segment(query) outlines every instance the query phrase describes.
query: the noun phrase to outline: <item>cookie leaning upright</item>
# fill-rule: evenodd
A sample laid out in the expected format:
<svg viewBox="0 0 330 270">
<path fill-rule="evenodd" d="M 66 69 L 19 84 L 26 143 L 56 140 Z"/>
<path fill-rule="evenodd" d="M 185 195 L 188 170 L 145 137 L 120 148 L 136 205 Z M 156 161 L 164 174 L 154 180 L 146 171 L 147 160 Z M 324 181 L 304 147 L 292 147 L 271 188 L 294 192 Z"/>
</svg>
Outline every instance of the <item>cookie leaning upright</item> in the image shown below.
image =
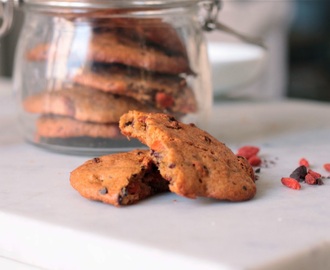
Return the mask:
<svg viewBox="0 0 330 270">
<path fill-rule="evenodd" d="M 170 190 L 182 196 L 191 198 L 202 197 L 208 197 L 222 200 L 237 201 L 241 201 L 251 199 L 256 194 L 256 188 L 250 168 L 245 163 L 242 167 L 242 162 L 230 149 L 206 132 L 200 129 L 193 124 L 188 125 L 179 122 L 173 117 L 167 114 L 155 113 L 145 113 L 137 111 L 131 111 L 122 116 L 120 120 L 120 129 L 124 135 L 137 138 L 151 148 L 151 153 L 154 161 L 157 165 L 162 176 L 170 182 Z"/>
</svg>

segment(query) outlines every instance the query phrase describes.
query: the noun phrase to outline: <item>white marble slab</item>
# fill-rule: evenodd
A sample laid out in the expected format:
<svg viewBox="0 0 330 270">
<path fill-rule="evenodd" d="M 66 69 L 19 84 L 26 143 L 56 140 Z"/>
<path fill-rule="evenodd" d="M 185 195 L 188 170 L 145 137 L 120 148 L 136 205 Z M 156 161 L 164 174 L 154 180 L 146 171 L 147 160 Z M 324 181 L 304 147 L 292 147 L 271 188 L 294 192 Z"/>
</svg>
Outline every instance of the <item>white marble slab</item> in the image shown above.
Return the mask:
<svg viewBox="0 0 330 270">
<path fill-rule="evenodd" d="M 215 107 L 210 132 L 235 149 L 243 144 L 252 143 L 261 147 L 261 155 L 271 166 L 261 169 L 257 184 L 258 192 L 255 198 L 249 202 L 237 203 L 222 202 L 206 199 L 189 200 L 172 194 L 165 194 L 151 198 L 134 206 L 117 208 L 81 198 L 69 185 L 69 173 L 88 158 L 52 153 L 25 143 L 18 132 L 13 103 L 9 97 L 5 95 L 0 100 L 0 265 L 25 265 L 27 269 L 39 268 L 48 269 L 108 269 L 112 268 L 131 269 L 304 269 L 330 269 L 330 199 L 330 179 L 326 180 L 323 186 L 303 186 L 300 191 L 288 189 L 280 183 L 281 177 L 290 174 L 302 156 L 308 158 L 315 170 L 327 174 L 322 168 L 322 164 L 330 161 L 330 104 L 295 101 L 288 101 L 269 103 L 225 103 Z"/>
</svg>

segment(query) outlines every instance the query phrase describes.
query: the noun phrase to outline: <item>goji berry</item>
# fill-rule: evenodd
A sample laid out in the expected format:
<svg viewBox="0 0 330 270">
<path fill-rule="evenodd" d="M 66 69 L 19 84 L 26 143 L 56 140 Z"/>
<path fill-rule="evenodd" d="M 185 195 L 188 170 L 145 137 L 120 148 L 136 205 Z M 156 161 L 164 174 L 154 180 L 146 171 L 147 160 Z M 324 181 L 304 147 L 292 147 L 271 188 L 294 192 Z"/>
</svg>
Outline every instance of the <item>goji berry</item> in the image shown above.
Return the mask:
<svg viewBox="0 0 330 270">
<path fill-rule="evenodd" d="M 310 169 L 308 169 L 308 174 L 312 175 L 315 179 L 318 179 L 322 177 L 322 175 Z"/>
<path fill-rule="evenodd" d="M 162 92 L 160 92 L 156 94 L 155 98 L 157 105 L 158 105 L 163 108 L 167 108 L 171 107 L 174 103 L 174 98 L 170 95 L 166 94 Z"/>
<path fill-rule="evenodd" d="M 312 176 L 309 172 L 305 177 L 305 182 L 310 185 L 314 185 L 318 183 L 316 182 L 318 182 L 316 178 L 313 177 L 313 174 Z"/>
<path fill-rule="evenodd" d="M 252 146 L 244 146 L 240 148 L 239 147 L 237 154 L 237 155 L 245 157 L 247 159 L 248 159 L 253 156 L 257 155 L 260 150 L 258 147 Z"/>
<path fill-rule="evenodd" d="M 281 180 L 282 184 L 292 189 L 300 190 L 301 189 L 301 185 L 300 184 L 296 179 L 289 177 L 282 177 Z"/>
<path fill-rule="evenodd" d="M 325 163 L 323 166 L 326 171 L 330 172 L 330 163 Z"/>
<path fill-rule="evenodd" d="M 261 163 L 261 159 L 256 155 L 251 156 L 248 160 L 249 164 L 252 166 L 259 166 Z"/>
<path fill-rule="evenodd" d="M 307 167 L 308 168 L 310 166 L 308 160 L 304 158 L 301 158 L 299 161 L 299 165 L 302 165 Z"/>
</svg>

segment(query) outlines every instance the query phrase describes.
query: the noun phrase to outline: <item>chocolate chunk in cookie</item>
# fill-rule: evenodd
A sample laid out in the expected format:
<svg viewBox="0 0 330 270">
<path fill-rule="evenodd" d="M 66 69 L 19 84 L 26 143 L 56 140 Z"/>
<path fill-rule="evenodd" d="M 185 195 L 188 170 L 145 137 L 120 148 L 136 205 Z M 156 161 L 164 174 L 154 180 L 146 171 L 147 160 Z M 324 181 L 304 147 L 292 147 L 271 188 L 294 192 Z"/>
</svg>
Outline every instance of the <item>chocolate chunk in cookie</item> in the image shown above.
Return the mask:
<svg viewBox="0 0 330 270">
<path fill-rule="evenodd" d="M 124 66 L 117 66 L 99 67 L 95 67 L 91 69 L 82 69 L 76 73 L 72 80 L 79 84 L 115 94 L 131 97 L 144 104 L 147 104 L 160 110 L 166 110 L 172 112 L 189 113 L 197 111 L 197 103 L 193 92 L 187 84 L 186 80 L 178 76 L 174 76 L 157 74 Z"/>
<path fill-rule="evenodd" d="M 121 115 L 132 109 L 147 111 L 153 111 L 154 109 L 140 103 L 134 99 L 128 97 L 122 96 L 121 97 L 93 89 L 84 87 L 74 86 L 75 87 L 64 88 L 59 90 L 45 91 L 39 93 L 28 97 L 23 101 L 23 107 L 27 112 L 45 114 L 52 114 L 71 117 L 77 120 L 99 123 L 114 123 L 118 122 Z"/>
<path fill-rule="evenodd" d="M 162 192 L 168 191 L 168 181 L 162 178 L 148 153 L 148 150 L 133 150 L 135 151 L 124 153 L 119 153 L 95 158 L 86 162 L 71 172 L 70 178 L 70 182 L 73 188 L 77 190 L 83 197 L 93 200 L 99 201 L 117 206 L 133 204 L 154 194 Z"/>
<path fill-rule="evenodd" d="M 193 124 L 188 125 L 177 121 L 174 117 L 166 114 L 154 113 L 146 113 L 135 111 L 131 111 L 120 118 L 120 129 L 124 135 L 137 138 L 143 143 L 150 147 L 152 156 L 159 169 L 162 176 L 170 182 L 170 190 L 175 193 L 189 198 L 204 197 L 208 197 L 222 200 L 237 201 L 241 201 L 250 199 L 256 194 L 256 187 L 250 172 L 246 167 L 241 165 L 241 161 L 237 157 L 230 149 L 206 132 L 200 129 Z"/>
</svg>

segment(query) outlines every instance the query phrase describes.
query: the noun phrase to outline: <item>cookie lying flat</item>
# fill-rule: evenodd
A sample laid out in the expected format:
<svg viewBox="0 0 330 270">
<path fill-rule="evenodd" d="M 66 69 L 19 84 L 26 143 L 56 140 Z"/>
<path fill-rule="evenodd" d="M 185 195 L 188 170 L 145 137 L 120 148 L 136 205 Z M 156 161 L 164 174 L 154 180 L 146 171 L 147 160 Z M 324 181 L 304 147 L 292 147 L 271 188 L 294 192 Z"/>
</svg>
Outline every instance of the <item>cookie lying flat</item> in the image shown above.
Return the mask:
<svg viewBox="0 0 330 270">
<path fill-rule="evenodd" d="M 118 29 L 122 34 L 141 41 L 148 44 L 150 43 L 161 47 L 165 50 L 175 54 L 186 55 L 186 49 L 176 30 L 169 24 L 158 18 L 136 18 L 130 17 L 130 13 L 135 10 L 123 9 L 103 9 L 84 13 L 67 13 L 59 14 L 68 20 L 77 24 L 89 22 L 94 29 L 107 29 L 109 30 Z M 123 16 L 118 16 L 119 13 Z"/>
<path fill-rule="evenodd" d="M 84 121 L 88 121 L 98 123 L 115 123 L 119 121 L 120 116 L 128 111 L 132 108 L 145 111 L 153 111 L 153 109 L 147 106 L 142 104 L 131 98 L 122 96 L 120 97 L 107 93 L 93 89 L 81 87 L 71 87 L 58 90 L 46 91 L 27 97 L 23 102 L 23 106 L 26 111 L 31 113 L 52 114 L 71 117 L 77 120 Z"/>
<path fill-rule="evenodd" d="M 157 165 L 162 176 L 170 182 L 170 190 L 180 195 L 191 198 L 202 197 L 208 197 L 222 200 L 237 201 L 241 201 L 250 199 L 256 194 L 256 187 L 250 172 L 230 149 L 206 132 L 201 130 L 194 125 L 186 125 L 175 120 L 174 117 L 164 114 L 148 113 L 144 113 L 136 111 L 131 111 L 120 118 L 120 129 L 124 135 L 137 138 L 143 143 L 147 145 L 151 148 L 153 160 Z"/>
<path fill-rule="evenodd" d="M 196 112 L 197 108 L 197 103 L 193 91 L 188 87 L 185 79 L 181 77 L 156 74 L 144 71 L 145 70 L 137 70 L 127 67 L 111 66 L 113 67 L 100 67 L 91 69 L 82 69 L 75 74 L 73 78 L 74 81 L 79 84 L 115 94 L 132 97 L 142 103 L 150 105 L 160 110 L 167 110 L 173 112 L 187 113 Z"/>
<path fill-rule="evenodd" d="M 146 47 L 143 43 L 142 45 L 138 43 L 110 32 L 104 32 L 106 33 L 95 34 L 93 35 L 89 45 L 89 59 L 97 62 L 114 63 L 120 63 L 126 65 L 145 69 L 150 71 L 170 74 L 191 73 L 187 59 L 181 56 L 175 56 L 167 55 L 162 51 L 152 47 Z"/>
<path fill-rule="evenodd" d="M 93 200 L 100 201 L 117 206 L 133 204 L 156 193 L 168 191 L 168 181 L 162 178 L 150 157 L 147 150 L 133 150 L 135 151 L 124 153 L 120 153 L 104 156 L 87 161 L 82 165 L 71 172 L 70 178 L 70 182 L 73 188 L 77 190 L 83 197 Z"/>
<path fill-rule="evenodd" d="M 88 61 L 106 63 L 117 63 L 144 69 L 155 72 L 170 74 L 191 73 L 189 65 L 186 58 L 182 56 L 174 56 L 168 55 L 164 52 L 156 48 L 144 46 L 146 44 L 141 44 L 137 41 L 131 40 L 112 32 L 94 33 L 90 39 L 85 41 L 88 45 L 87 51 L 80 52 L 78 51 L 66 51 L 56 43 L 48 44 L 40 44 L 28 51 L 26 55 L 26 58 L 31 61 L 41 61 L 49 59 L 67 59 L 69 57 L 73 59 L 85 59 Z"/>
<path fill-rule="evenodd" d="M 59 116 L 52 116 L 44 115 L 37 119 L 36 126 L 36 132 L 38 136 L 48 138 L 64 138 L 81 137 L 104 138 L 118 138 L 122 136 L 119 129 L 118 124 L 103 124 L 88 122 L 84 122 L 76 120 L 72 118 Z"/>
</svg>

